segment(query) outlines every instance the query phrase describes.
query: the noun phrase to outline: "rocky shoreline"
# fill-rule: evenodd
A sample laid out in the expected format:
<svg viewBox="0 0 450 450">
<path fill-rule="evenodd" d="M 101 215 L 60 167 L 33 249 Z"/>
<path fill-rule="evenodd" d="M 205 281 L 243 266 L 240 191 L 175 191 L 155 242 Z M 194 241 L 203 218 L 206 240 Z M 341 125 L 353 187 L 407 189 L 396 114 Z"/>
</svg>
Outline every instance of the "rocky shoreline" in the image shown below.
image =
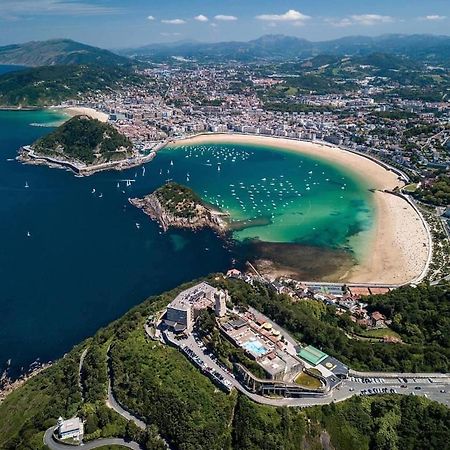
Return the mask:
<svg viewBox="0 0 450 450">
<path fill-rule="evenodd" d="M 176 204 L 168 204 L 171 202 L 165 202 L 160 194 L 163 187 L 142 198 L 130 198 L 129 201 L 132 205 L 140 209 L 153 220 L 157 221 L 163 230 L 166 231 L 171 227 L 189 229 L 194 231 L 207 228 L 211 229 L 224 237 L 229 231 L 229 226 L 226 219 L 228 215 L 209 206 L 200 201 L 191 201 L 189 214 L 180 213 L 178 205 L 186 200 L 184 199 Z M 188 189 L 181 186 L 175 186 L 175 189 Z"/>
</svg>

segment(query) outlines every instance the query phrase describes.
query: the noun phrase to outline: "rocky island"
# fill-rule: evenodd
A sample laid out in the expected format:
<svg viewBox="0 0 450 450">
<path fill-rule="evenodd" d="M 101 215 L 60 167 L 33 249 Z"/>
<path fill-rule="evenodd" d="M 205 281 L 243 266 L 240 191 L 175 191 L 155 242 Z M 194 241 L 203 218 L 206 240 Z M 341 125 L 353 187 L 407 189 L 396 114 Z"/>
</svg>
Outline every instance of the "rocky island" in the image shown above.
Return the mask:
<svg viewBox="0 0 450 450">
<path fill-rule="evenodd" d="M 18 159 L 26 163 L 41 164 L 69 169 L 80 175 L 89 175 L 99 171 L 111 169 L 124 169 L 144 162 L 154 156 L 152 152 L 145 158 L 141 155 L 134 155 L 133 146 L 131 141 L 110 124 L 101 122 L 84 115 L 79 115 L 72 118 L 47 135 L 39 139 L 31 145 L 22 147 Z"/>
<path fill-rule="evenodd" d="M 166 232 L 169 227 L 184 228 L 195 230 L 210 228 L 223 236 L 228 230 L 228 224 L 225 219 L 229 215 L 214 208 L 207 204 L 193 191 L 188 187 L 172 182 L 162 186 L 150 194 L 141 199 L 139 198 L 129 199 L 129 202 L 136 207 L 142 209 L 152 220 L 156 220 Z"/>
</svg>

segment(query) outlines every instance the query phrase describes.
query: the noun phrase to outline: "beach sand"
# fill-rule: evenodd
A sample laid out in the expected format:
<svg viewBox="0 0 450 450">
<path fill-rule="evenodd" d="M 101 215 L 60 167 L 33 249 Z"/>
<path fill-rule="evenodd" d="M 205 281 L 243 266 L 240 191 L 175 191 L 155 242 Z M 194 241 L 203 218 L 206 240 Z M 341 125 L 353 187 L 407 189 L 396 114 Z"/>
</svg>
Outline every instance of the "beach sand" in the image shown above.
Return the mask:
<svg viewBox="0 0 450 450">
<path fill-rule="evenodd" d="M 361 261 L 352 269 L 335 281 L 358 283 L 373 283 L 398 285 L 416 281 L 421 275 L 428 262 L 431 244 L 429 234 L 420 215 L 404 198 L 382 191 L 402 187 L 404 183 L 397 174 L 369 159 L 348 151 L 322 144 L 278 138 L 229 134 L 212 134 L 210 135 L 201 135 L 179 141 L 174 145 L 193 145 L 207 143 L 236 143 L 277 147 L 298 152 L 327 160 L 350 170 L 373 189 L 376 212 L 376 222 L 372 231 L 366 233 L 361 237 L 367 241 L 365 254 Z"/>
<path fill-rule="evenodd" d="M 108 122 L 108 114 L 98 111 L 92 108 L 82 107 L 66 107 L 57 109 L 67 114 L 72 117 L 79 115 L 85 115 L 91 118 L 96 119 L 102 122 Z"/>
</svg>

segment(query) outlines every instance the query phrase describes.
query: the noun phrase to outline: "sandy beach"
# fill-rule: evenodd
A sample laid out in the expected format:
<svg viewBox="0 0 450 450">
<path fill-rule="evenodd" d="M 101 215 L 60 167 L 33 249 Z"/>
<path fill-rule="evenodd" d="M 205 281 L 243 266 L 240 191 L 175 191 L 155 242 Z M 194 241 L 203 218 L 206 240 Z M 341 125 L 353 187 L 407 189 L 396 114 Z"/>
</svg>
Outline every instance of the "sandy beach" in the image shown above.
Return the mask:
<svg viewBox="0 0 450 450">
<path fill-rule="evenodd" d="M 298 152 L 327 160 L 350 170 L 374 190 L 374 201 L 376 209 L 376 223 L 372 230 L 359 237 L 367 241 L 367 249 L 362 260 L 341 279 L 335 281 L 359 283 L 373 283 L 398 285 L 416 281 L 421 275 L 428 262 L 431 243 L 428 232 L 418 212 L 402 197 L 381 191 L 402 187 L 404 183 L 397 174 L 385 168 L 373 161 L 360 155 L 331 146 L 314 143 L 278 138 L 230 134 L 198 135 L 178 142 L 181 145 L 191 145 L 207 143 L 235 143 L 271 146 Z"/>
<path fill-rule="evenodd" d="M 64 107 L 62 108 L 57 108 L 57 110 L 61 111 L 70 116 L 85 115 L 94 119 L 96 119 L 102 122 L 108 122 L 108 114 L 98 111 L 92 108 L 82 107 Z"/>
</svg>

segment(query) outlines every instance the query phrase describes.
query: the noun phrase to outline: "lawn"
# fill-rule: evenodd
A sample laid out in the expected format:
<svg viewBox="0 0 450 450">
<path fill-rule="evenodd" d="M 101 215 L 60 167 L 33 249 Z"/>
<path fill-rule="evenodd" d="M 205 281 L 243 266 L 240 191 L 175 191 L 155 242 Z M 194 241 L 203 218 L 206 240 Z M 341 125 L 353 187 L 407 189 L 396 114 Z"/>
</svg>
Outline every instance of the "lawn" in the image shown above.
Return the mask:
<svg viewBox="0 0 450 450">
<path fill-rule="evenodd" d="M 380 329 L 366 330 L 360 333 L 361 336 L 373 338 L 382 338 L 386 336 L 387 337 L 394 337 L 400 339 L 401 339 L 400 335 L 394 331 L 389 328 L 378 328 Z"/>
<path fill-rule="evenodd" d="M 403 188 L 404 191 L 412 193 L 416 191 L 417 187 L 417 185 L 416 183 L 412 183 L 407 185 Z"/>
<path fill-rule="evenodd" d="M 316 389 L 321 387 L 321 385 L 320 381 L 316 378 L 311 376 L 304 372 L 303 372 L 295 378 L 295 383 L 305 387 L 310 388 Z"/>
</svg>

